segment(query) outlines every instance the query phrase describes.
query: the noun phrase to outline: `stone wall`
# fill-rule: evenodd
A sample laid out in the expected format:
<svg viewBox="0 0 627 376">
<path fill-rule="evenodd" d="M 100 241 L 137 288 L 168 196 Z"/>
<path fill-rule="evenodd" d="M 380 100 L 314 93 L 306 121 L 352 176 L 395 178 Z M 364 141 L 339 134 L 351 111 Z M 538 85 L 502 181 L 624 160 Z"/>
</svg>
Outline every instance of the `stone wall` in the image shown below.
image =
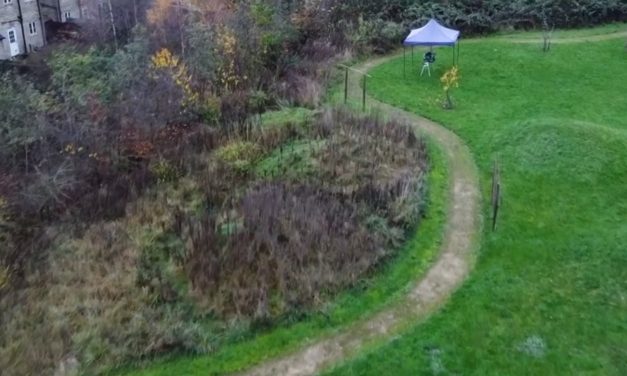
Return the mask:
<svg viewBox="0 0 627 376">
<path fill-rule="evenodd" d="M 32 52 L 41 47 L 45 44 L 45 33 L 43 25 L 41 21 L 37 0 L 20 0 L 23 21 L 22 25 L 19 20 L 19 11 L 18 0 L 13 0 L 8 4 L 0 4 L 0 34 L 4 38 L 0 43 L 0 59 L 7 59 L 16 54 L 11 50 L 10 30 L 14 30 L 15 42 L 17 46 L 18 55 Z"/>
<path fill-rule="evenodd" d="M 82 18 L 81 0 L 11 0 L 10 4 L 5 4 L 0 0 L 0 40 L 0 60 L 9 59 L 16 55 L 27 54 L 36 50 L 45 45 L 46 41 L 45 26 L 46 21 L 65 22 L 69 20 L 75 21 Z M 14 43 L 11 44 L 10 31 L 14 32 Z M 21 5 L 22 24 L 19 20 L 19 11 Z"/>
</svg>

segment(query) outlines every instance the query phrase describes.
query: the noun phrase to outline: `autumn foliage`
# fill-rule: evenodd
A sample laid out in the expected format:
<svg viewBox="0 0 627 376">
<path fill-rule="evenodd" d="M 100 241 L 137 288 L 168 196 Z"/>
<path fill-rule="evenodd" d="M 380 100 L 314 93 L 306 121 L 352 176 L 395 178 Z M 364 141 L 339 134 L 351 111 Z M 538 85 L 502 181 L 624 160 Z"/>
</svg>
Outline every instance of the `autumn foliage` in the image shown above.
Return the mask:
<svg viewBox="0 0 627 376">
<path fill-rule="evenodd" d="M 444 107 L 447 109 L 452 109 L 454 105 L 451 97 L 450 93 L 453 88 L 458 88 L 461 77 L 457 66 L 454 66 L 444 73 L 440 80 L 445 94 L 445 100 Z"/>
</svg>

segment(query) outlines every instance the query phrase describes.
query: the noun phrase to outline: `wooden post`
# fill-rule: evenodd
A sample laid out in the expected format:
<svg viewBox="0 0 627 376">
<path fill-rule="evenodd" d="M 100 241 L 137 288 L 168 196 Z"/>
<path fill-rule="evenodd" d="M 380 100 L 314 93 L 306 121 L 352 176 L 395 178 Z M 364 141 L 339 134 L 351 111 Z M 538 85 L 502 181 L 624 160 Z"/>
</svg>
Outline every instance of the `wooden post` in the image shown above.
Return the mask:
<svg viewBox="0 0 627 376">
<path fill-rule="evenodd" d="M 493 170 L 492 193 L 492 230 L 495 231 L 497 223 L 498 216 L 500 205 L 501 186 L 500 183 L 500 171 L 497 159 L 495 161 Z"/>
<path fill-rule="evenodd" d="M 348 67 L 346 67 L 345 72 L 345 89 L 344 98 L 344 102 L 345 106 L 347 104 L 348 94 L 348 87 L 349 71 Z"/>
<path fill-rule="evenodd" d="M 459 62 L 460 48 L 461 48 L 459 40 L 458 39 L 457 45 L 456 62 L 456 66 L 459 66 Z"/>
<path fill-rule="evenodd" d="M 367 83 L 367 77 L 365 74 L 363 77 L 363 95 L 362 99 L 363 103 L 363 110 L 365 113 L 366 109 L 366 101 Z"/>
<path fill-rule="evenodd" d="M 496 229 L 498 214 L 500 206 L 499 202 L 500 200 L 500 183 L 496 183 L 496 188 L 495 203 L 493 211 L 493 219 L 492 230 L 495 231 Z"/>
<path fill-rule="evenodd" d="M 350 70 L 359 74 L 363 77 L 363 95 L 362 99 L 364 112 L 366 108 L 367 79 L 367 78 L 371 77 L 365 72 L 356 69 L 345 65 L 340 63 L 339 68 L 346 69 L 345 76 L 345 86 L 344 101 L 346 105 L 348 98 L 348 90 L 349 70 Z"/>
</svg>

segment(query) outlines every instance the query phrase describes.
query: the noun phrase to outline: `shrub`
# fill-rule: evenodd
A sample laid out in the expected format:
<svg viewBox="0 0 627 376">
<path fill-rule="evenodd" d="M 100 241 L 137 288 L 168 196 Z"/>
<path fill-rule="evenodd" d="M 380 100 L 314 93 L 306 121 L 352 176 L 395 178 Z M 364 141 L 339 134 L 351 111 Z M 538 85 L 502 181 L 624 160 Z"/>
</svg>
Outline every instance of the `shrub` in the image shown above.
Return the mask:
<svg viewBox="0 0 627 376">
<path fill-rule="evenodd" d="M 209 96 L 199 110 L 200 114 L 202 120 L 209 125 L 213 126 L 218 125 L 221 118 L 221 102 L 219 97 L 213 96 Z"/>
<path fill-rule="evenodd" d="M 8 170 L 14 168 L 27 171 L 33 163 L 37 161 L 37 147 L 41 141 L 46 139 L 51 130 L 46 126 L 45 113 L 48 109 L 48 99 L 35 89 L 33 85 L 22 77 L 7 73 L 0 76 L 0 168 L 4 167 Z"/>
<path fill-rule="evenodd" d="M 173 182 L 177 180 L 181 175 L 180 171 L 168 161 L 164 159 L 160 159 L 152 164 L 150 168 L 151 173 L 155 176 L 160 183 L 164 183 Z"/>
<path fill-rule="evenodd" d="M 185 287 L 185 277 L 181 274 L 176 265 L 180 265 L 183 257 L 183 245 L 177 237 L 170 234 L 153 234 L 149 232 L 145 237 L 138 262 L 137 273 L 137 282 L 140 287 L 146 288 L 151 296 L 151 300 L 153 304 L 170 303 L 177 301 L 186 294 Z"/>
<path fill-rule="evenodd" d="M 45 169 L 37 168 L 36 172 L 25 187 L 22 193 L 24 203 L 28 212 L 40 213 L 46 210 L 50 211 L 59 208 L 65 208 L 72 197 L 69 193 L 78 188 L 79 180 L 77 179 L 76 172 L 72 163 L 68 158 L 60 164 L 51 166 Z"/>
<path fill-rule="evenodd" d="M 358 51 L 364 54 L 372 52 L 382 54 L 398 47 L 402 41 L 407 29 L 403 25 L 390 21 L 386 21 L 381 19 L 367 20 L 360 19 L 356 30 L 352 37 L 353 44 Z"/>
<path fill-rule="evenodd" d="M 237 141 L 226 145 L 216 151 L 216 156 L 222 161 L 239 171 L 245 172 L 249 170 L 262 154 L 261 148 L 255 143 L 244 141 Z"/>
</svg>

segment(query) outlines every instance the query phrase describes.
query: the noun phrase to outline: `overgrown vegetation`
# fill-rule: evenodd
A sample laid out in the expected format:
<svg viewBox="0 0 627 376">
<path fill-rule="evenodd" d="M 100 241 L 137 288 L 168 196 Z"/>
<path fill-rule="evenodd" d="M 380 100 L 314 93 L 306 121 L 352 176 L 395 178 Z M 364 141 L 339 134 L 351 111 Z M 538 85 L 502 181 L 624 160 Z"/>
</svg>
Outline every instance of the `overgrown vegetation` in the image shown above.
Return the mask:
<svg viewBox="0 0 627 376">
<path fill-rule="evenodd" d="M 332 295 L 365 277 L 404 240 L 405 231 L 418 222 L 424 204 L 424 177 L 427 170 L 426 148 L 410 128 L 397 123 L 357 117 L 343 112 L 327 112 L 311 125 L 256 128 L 240 135 L 222 131 L 194 133 L 195 142 L 213 146 L 192 154 L 188 149 L 184 166 L 173 173 L 170 162 L 159 159 L 149 171 L 153 171 L 159 183 L 129 202 L 123 218 L 96 222 L 79 230 L 72 221 L 44 226 L 51 245 L 39 253 L 46 258 L 36 264 L 42 272 L 24 269 L 24 279 L 2 294 L 3 332 L 0 355 L 3 367 L 21 373 L 58 367 L 59 362 L 75 362 L 84 370 L 96 370 L 131 359 L 177 350 L 198 353 L 209 352 L 250 323 L 263 322 L 270 324 L 289 315 L 300 315 L 328 300 Z M 312 167 L 308 175 L 256 173 L 265 156 L 271 156 L 296 141 L 308 147 Z"/>
<path fill-rule="evenodd" d="M 96 17 L 82 26 L 81 40 L 57 44 L 25 61 L 3 65 L 0 80 L 0 324 L 0 369 L 11 374 L 87 371 L 96 373 L 114 364 L 180 351 L 199 353 L 213 352 L 230 340 L 250 335 L 256 328 L 298 319 L 318 309 L 333 296 L 371 275 L 405 238 L 405 233 L 420 221 L 425 205 L 425 178 L 428 168 L 425 146 L 408 127 L 393 121 L 358 117 L 342 112 L 323 112 L 313 122 L 309 109 L 319 108 L 335 61 L 368 51 L 382 52 L 394 47 L 410 26 L 434 16 L 471 34 L 507 27 L 528 27 L 548 18 L 558 27 L 620 19 L 625 13 L 624 3 L 583 0 L 577 14 L 557 0 L 505 4 L 495 0 L 499 12 L 487 14 L 473 2 L 405 1 L 362 2 L 325 0 L 312 1 L 144 0 L 112 0 L 107 2 L 108 17 Z M 267 111 L 298 105 L 285 122 Z M 529 20 L 516 20 L 519 14 L 528 14 Z"/>
</svg>

